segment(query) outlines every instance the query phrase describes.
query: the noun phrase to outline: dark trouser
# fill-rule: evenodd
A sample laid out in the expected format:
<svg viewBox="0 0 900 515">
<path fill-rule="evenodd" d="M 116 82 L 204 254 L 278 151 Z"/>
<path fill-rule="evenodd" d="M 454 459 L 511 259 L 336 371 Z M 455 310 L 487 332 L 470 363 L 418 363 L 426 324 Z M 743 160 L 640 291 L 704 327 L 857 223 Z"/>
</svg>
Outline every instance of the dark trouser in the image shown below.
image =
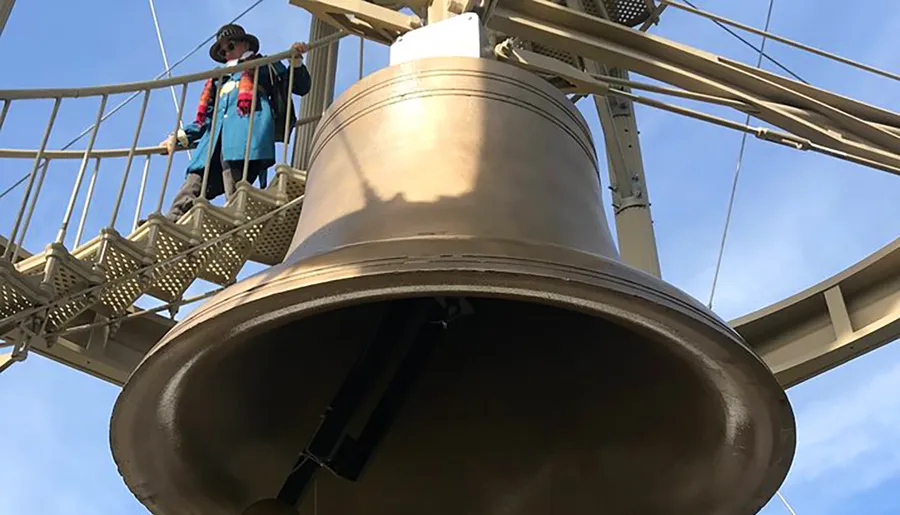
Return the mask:
<svg viewBox="0 0 900 515">
<path fill-rule="evenodd" d="M 224 193 L 229 200 L 236 191 L 236 185 L 243 177 L 243 160 L 237 161 L 227 161 L 221 158 L 221 143 L 218 142 L 210 159 L 209 177 L 205 196 L 209 201 Z M 166 216 L 174 221 L 190 210 L 195 200 L 200 197 L 203 177 L 203 169 L 195 171 L 189 171 L 183 184 L 176 195 L 169 212 Z M 256 161 L 249 161 L 247 180 L 252 184 L 260 174 L 265 173 L 270 164 L 265 161 Z"/>
</svg>

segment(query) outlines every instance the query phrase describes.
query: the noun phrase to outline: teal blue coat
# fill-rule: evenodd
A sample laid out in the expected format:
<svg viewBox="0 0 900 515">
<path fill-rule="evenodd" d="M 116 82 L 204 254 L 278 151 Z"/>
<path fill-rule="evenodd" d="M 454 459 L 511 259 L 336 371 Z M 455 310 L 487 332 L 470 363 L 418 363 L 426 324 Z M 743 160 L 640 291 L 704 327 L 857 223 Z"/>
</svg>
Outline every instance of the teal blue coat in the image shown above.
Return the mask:
<svg viewBox="0 0 900 515">
<path fill-rule="evenodd" d="M 210 97 L 206 119 L 202 125 L 194 122 L 184 127 L 184 131 L 190 143 L 199 142 L 188 166 L 187 173 L 202 173 L 206 162 L 209 145 L 215 146 L 221 137 L 221 150 L 224 160 L 243 162 L 250 117 L 240 115 L 237 108 L 238 88 L 241 72 L 223 76 L 222 81 L 224 88 L 219 88 L 219 81 L 214 80 L 214 88 L 217 95 L 221 90 L 214 134 L 209 131 L 212 122 L 215 97 Z M 267 67 L 262 67 L 258 76 L 258 94 L 251 138 L 250 160 L 263 162 L 265 167 L 275 164 L 275 149 L 274 118 L 269 99 L 272 84 Z M 309 92 L 311 84 L 311 78 L 304 64 L 294 68 L 293 93 L 302 96 Z M 274 62 L 271 70 L 281 76 L 286 84 L 287 67 L 280 62 Z"/>
</svg>

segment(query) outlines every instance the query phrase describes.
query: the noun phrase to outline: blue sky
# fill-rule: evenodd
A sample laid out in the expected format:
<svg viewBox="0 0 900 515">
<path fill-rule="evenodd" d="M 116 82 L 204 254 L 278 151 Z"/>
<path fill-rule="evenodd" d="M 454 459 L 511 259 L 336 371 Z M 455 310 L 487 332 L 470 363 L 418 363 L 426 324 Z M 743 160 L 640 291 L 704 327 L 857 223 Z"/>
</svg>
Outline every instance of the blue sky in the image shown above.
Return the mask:
<svg viewBox="0 0 900 515">
<path fill-rule="evenodd" d="M 715 307 L 727 320 L 769 304 L 837 273 L 900 235 L 895 199 L 900 198 L 900 180 L 890 175 L 813 154 L 799 152 L 752 139 L 748 141 Z M 108 448 L 107 427 L 117 388 L 35 356 L 0 375 L 0 515 L 145 514 L 120 480 Z M 900 513 L 900 360 L 900 346 L 888 346 L 790 390 L 799 428 L 797 456 L 782 491 L 800 515 Z M 728 130 L 641 107 L 637 108 L 664 278 L 706 302 L 708 296 L 741 135 Z M 147 2 L 22 0 L 16 5 L 0 42 L 5 71 L 0 78 L 0 88 L 85 86 L 150 79 L 163 69 Z M 900 2 L 858 0 L 851 9 L 836 0 L 776 0 L 772 31 L 895 72 L 900 64 L 895 42 L 900 22 Z M 157 11 L 171 62 L 177 59 L 250 4 L 250 0 L 157 0 Z M 770 42 L 768 52 L 811 83 L 900 112 L 900 86 Z M 274 53 L 307 36 L 309 15 L 283 0 L 266 0 L 241 22 L 261 38 L 264 52 Z M 670 9 L 654 33 L 753 64 L 756 55 L 710 22 Z M 78 161 L 53 166 L 26 246 L 37 250 L 54 237 L 78 165 Z M 0 137 L 0 148 L 36 148 L 52 103 L 48 102 L 15 103 Z M 65 101 L 49 145 L 60 148 L 94 120 L 98 99 Z M 172 128 L 175 113 L 170 92 L 153 94 L 140 145 L 156 145 Z M 108 223 L 109 199 L 117 187 L 124 159 L 102 164 L 96 209 L 88 213 L 88 235 Z M 102 149 L 129 145 L 140 102 L 134 102 L 103 125 L 96 145 Z M 701 6 L 757 27 L 763 27 L 768 1 L 718 2 L 695 0 Z M 356 79 L 358 40 L 348 39 L 342 45 L 337 85 L 340 92 Z M 0 191 L 31 169 L 30 161 L 3 160 Z M 0 233 L 8 233 L 21 191 L 0 201 Z M 385 66 L 388 57 L 385 48 L 367 43 L 366 72 Z M 203 70 L 211 65 L 204 49 L 177 69 L 177 74 Z M 136 181 L 129 183 L 120 229 L 129 225 L 136 205 Z M 157 196 L 164 160 L 153 161 L 150 189 Z M 186 164 L 181 155 L 175 160 L 168 202 Z M 588 100 L 580 104 L 600 142 L 597 119 Z M 788 514 L 776 499 L 761 512 L 767 515 Z M 198 95 L 197 88 L 190 90 L 185 112 L 192 114 Z M 740 121 L 744 116 L 723 110 L 710 110 Z M 139 176 L 142 162 L 137 161 L 131 173 Z M 197 284 L 191 292 L 201 292 L 210 285 Z"/>
</svg>

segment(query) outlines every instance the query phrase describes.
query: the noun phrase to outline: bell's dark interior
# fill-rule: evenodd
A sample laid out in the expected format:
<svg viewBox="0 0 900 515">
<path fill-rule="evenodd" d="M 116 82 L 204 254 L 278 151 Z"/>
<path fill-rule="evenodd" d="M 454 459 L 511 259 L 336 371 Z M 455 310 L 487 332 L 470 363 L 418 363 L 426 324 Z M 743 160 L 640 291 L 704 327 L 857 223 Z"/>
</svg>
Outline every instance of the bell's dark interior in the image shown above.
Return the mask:
<svg viewBox="0 0 900 515">
<path fill-rule="evenodd" d="M 419 349 L 406 389 L 386 401 L 396 418 L 381 419 L 383 437 L 375 437 L 366 466 L 335 464 L 353 471 L 343 476 L 322 467 L 294 486 L 303 512 L 326 514 L 483 515 L 494 514 L 709 514 L 728 503 L 729 488 L 741 482 L 741 469 L 752 457 L 735 451 L 744 439 L 751 450 L 757 429 L 750 424 L 729 437 L 723 396 L 693 360 L 667 341 L 599 317 L 553 306 L 499 298 L 468 298 L 472 311 L 441 325 L 443 311 L 434 299 L 374 302 L 318 313 L 275 327 L 261 327 L 227 342 L 213 342 L 181 380 L 168 433 L 175 442 L 152 449 L 156 471 L 178 490 L 186 508 L 205 513 L 239 513 L 260 499 L 275 498 L 316 431 L 327 429 L 322 415 L 349 377 L 368 377 L 357 405 L 330 412 L 350 411 L 346 422 L 330 429 L 362 442 L 374 409 L 410 352 Z M 381 364 L 358 374 L 364 348 L 370 357 L 381 340 Z"/>
</svg>

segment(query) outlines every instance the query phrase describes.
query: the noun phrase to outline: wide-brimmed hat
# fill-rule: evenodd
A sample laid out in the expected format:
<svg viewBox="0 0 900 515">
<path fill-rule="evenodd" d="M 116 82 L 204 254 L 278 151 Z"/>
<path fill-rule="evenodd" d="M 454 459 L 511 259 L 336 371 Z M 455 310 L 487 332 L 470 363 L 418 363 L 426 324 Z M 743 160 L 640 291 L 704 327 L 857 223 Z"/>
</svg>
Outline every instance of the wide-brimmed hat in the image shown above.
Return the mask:
<svg viewBox="0 0 900 515">
<path fill-rule="evenodd" d="M 230 40 L 235 41 L 246 41 L 249 45 L 252 52 L 257 53 L 259 50 L 259 41 L 257 37 L 251 34 L 246 33 L 244 29 L 240 25 L 234 24 L 228 24 L 221 27 L 217 32 L 215 40 L 209 51 L 210 57 L 215 61 L 221 63 L 227 62 L 224 51 L 223 53 L 220 43 Z"/>
</svg>

